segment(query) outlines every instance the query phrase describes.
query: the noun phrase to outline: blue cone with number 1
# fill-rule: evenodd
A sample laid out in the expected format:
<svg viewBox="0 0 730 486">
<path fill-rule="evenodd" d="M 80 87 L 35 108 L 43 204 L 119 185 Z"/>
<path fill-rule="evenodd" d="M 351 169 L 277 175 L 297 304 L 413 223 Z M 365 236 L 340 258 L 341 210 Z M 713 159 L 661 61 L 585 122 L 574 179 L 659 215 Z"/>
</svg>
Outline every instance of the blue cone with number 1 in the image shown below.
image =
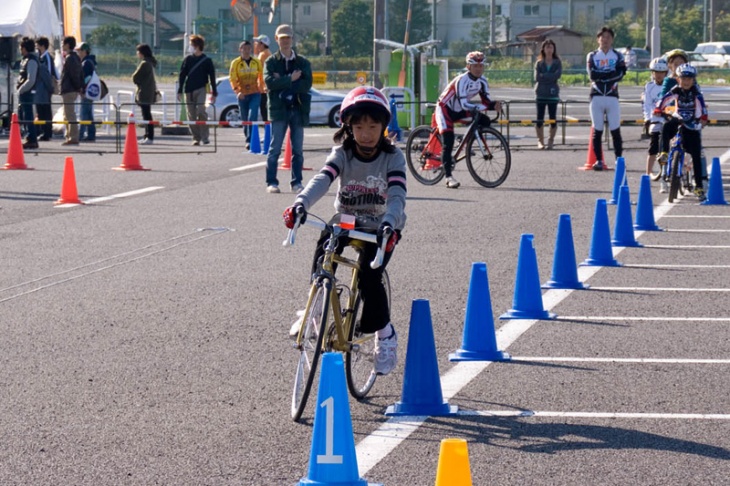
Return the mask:
<svg viewBox="0 0 730 486">
<path fill-rule="evenodd" d="M 344 368 L 343 355 L 339 353 L 324 353 L 322 357 L 320 378 L 314 417 L 313 433 L 308 475 L 300 481 L 297 485 L 311 485 L 366 486 L 368 482 L 359 477 Z"/>
</svg>

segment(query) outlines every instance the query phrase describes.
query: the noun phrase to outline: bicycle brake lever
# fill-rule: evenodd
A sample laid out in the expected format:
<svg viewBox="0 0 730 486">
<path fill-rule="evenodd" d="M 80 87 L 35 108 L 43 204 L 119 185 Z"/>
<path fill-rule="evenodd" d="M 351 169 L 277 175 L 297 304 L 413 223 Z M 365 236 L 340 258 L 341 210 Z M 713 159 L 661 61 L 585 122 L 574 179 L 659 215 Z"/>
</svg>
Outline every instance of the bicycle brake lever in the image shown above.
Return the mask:
<svg viewBox="0 0 730 486">
<path fill-rule="evenodd" d="M 385 254 L 385 251 L 389 241 L 393 233 L 393 230 L 387 229 L 383 234 L 382 242 L 380 246 L 377 251 L 376 255 L 374 259 L 370 264 L 371 269 L 376 269 L 382 266 Z"/>
</svg>

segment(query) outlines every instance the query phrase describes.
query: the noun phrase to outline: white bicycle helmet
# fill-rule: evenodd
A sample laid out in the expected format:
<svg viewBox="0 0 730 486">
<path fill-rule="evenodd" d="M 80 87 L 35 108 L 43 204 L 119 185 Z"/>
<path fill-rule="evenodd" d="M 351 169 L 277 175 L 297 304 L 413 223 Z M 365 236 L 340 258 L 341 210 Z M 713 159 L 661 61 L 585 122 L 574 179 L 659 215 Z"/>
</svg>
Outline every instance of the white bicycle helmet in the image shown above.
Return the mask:
<svg viewBox="0 0 730 486">
<path fill-rule="evenodd" d="M 485 56 L 482 52 L 478 51 L 472 51 L 466 55 L 466 64 L 469 65 L 480 64 L 484 64 L 486 60 Z"/>
<path fill-rule="evenodd" d="M 677 77 L 685 77 L 696 78 L 697 74 L 696 68 L 689 64 L 686 63 L 681 65 L 676 69 L 675 73 Z"/>
<path fill-rule="evenodd" d="M 667 61 L 661 58 L 656 58 L 651 61 L 649 68 L 650 71 L 661 72 L 668 72 L 668 65 Z"/>
</svg>

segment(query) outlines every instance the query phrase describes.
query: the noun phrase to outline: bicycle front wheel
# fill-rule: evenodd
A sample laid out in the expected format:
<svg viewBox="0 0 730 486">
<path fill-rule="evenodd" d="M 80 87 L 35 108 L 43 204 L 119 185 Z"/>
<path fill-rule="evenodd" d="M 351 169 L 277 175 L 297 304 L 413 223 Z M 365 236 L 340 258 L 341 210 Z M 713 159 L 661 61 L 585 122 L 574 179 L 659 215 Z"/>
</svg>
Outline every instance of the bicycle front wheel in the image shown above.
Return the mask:
<svg viewBox="0 0 730 486">
<path fill-rule="evenodd" d="M 423 125 L 415 128 L 410 134 L 407 140 L 405 153 L 407 164 L 412 175 L 419 182 L 425 185 L 436 185 L 444 176 L 444 172 L 441 160 L 441 138 L 435 130 L 428 126 Z"/>
<path fill-rule="evenodd" d="M 303 318 L 301 338 L 298 343 L 300 354 L 295 376 L 291 407 L 291 415 L 294 421 L 298 421 L 302 415 L 312 388 L 323 346 L 330 303 L 331 282 L 327 279 L 320 283 L 316 283 L 317 288 L 313 299 Z"/>
<path fill-rule="evenodd" d="M 353 324 L 350 328 L 348 340 L 354 347 L 345 355 L 346 373 L 348 388 L 352 396 L 359 400 L 364 398 L 372 388 L 377 377 L 373 369 L 374 363 L 375 339 L 377 339 L 376 334 L 361 334 L 360 329 L 362 314 L 362 299 L 358 296 L 353 317 Z M 388 298 L 388 304 L 390 309 L 391 292 L 388 274 L 384 270 L 383 275 L 383 282 Z"/>
<path fill-rule="evenodd" d="M 508 143 L 501 133 L 490 127 L 480 127 L 468 143 L 466 154 L 466 162 L 469 171 L 474 180 L 484 187 L 493 188 L 497 187 L 505 181 L 511 168 L 511 154 Z"/>
<path fill-rule="evenodd" d="M 668 200 L 671 204 L 677 197 L 681 185 L 680 164 L 680 154 L 678 150 L 675 150 L 671 161 L 670 188 Z"/>
</svg>

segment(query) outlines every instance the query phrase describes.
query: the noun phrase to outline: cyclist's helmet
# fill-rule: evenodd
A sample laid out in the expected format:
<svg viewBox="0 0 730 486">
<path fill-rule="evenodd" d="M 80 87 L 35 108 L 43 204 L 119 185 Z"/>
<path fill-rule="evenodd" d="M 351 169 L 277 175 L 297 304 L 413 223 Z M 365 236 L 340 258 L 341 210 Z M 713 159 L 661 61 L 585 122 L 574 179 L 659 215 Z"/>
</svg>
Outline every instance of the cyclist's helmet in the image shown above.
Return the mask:
<svg viewBox="0 0 730 486">
<path fill-rule="evenodd" d="M 649 68 L 650 71 L 661 72 L 668 72 L 668 65 L 667 61 L 661 58 L 656 58 L 651 61 Z"/>
<path fill-rule="evenodd" d="M 688 55 L 687 54 L 684 50 L 680 49 L 675 49 L 666 53 L 666 56 L 667 62 L 671 62 L 674 58 L 680 56 L 684 58 L 685 62 L 689 61 Z"/>
<path fill-rule="evenodd" d="M 696 68 L 689 64 L 686 63 L 681 65 L 676 69 L 675 73 L 677 77 L 683 77 L 696 78 L 697 74 Z"/>
<path fill-rule="evenodd" d="M 372 87 L 358 87 L 351 90 L 345 97 L 340 108 L 341 119 L 346 122 L 354 109 L 358 109 L 373 110 L 373 112 L 380 112 L 384 115 L 387 122 L 386 124 L 390 122 L 391 115 L 390 106 L 387 98 L 379 89 Z"/>
<path fill-rule="evenodd" d="M 478 51 L 472 51 L 466 55 L 466 65 L 485 64 L 486 59 L 485 56 L 482 52 Z"/>
</svg>

